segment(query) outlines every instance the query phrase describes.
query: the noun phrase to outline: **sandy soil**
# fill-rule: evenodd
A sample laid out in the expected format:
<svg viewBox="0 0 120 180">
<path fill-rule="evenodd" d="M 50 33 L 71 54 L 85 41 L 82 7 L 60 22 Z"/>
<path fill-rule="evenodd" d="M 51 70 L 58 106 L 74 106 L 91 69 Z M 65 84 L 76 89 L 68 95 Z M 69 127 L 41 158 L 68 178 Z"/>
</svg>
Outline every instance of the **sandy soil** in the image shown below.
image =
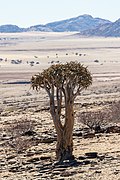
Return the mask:
<svg viewBox="0 0 120 180">
<path fill-rule="evenodd" d="M 75 111 L 78 112 L 81 110 L 81 106 L 94 109 L 103 108 L 110 105 L 112 101 L 120 100 L 120 38 L 80 38 L 72 33 L 31 33 L 0 34 L 0 123 L 0 171 L 0 179 L 4 180 L 17 179 L 79 179 L 90 180 L 94 179 L 99 180 L 114 180 L 112 179 L 120 180 L 120 134 L 103 134 L 97 135 L 91 139 L 92 138 L 85 139 L 81 137 L 74 135 L 74 154 L 80 164 L 78 166 L 60 167 L 53 167 L 52 164 L 55 160 L 55 148 L 56 140 L 49 143 L 41 143 L 41 141 L 29 148 L 21 154 L 17 154 L 14 149 L 4 145 L 10 141 L 10 135 L 6 134 L 5 128 L 16 119 L 24 118 L 26 117 L 31 120 L 35 120 L 36 124 L 35 132 L 38 134 L 34 138 L 40 139 L 44 137 L 54 139 L 56 136 L 48 108 L 49 104 L 47 94 L 42 90 L 39 92 L 34 92 L 30 86 L 30 80 L 32 75 L 41 71 L 54 63 L 62 63 L 72 61 L 78 61 L 88 67 L 92 74 L 93 78 L 93 82 L 92 86 L 81 94 L 81 96 L 77 97 L 75 103 Z M 85 152 L 98 152 L 98 157 L 94 159 L 85 158 Z M 81 128 L 81 124 L 76 121 L 75 124 L 74 133 Z M 17 64 L 18 60 L 23 60 Z"/>
</svg>

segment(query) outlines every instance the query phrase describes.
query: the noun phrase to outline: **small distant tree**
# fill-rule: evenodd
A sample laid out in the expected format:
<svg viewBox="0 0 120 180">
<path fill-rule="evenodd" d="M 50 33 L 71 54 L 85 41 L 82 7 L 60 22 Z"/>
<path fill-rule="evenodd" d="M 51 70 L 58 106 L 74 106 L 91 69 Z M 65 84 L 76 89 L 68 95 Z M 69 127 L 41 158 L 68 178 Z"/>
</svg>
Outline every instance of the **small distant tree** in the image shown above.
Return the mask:
<svg viewBox="0 0 120 180">
<path fill-rule="evenodd" d="M 82 90 L 87 88 L 92 82 L 92 78 L 90 73 L 87 68 L 82 65 L 78 62 L 69 62 L 71 63 L 62 64 L 58 64 L 52 65 L 41 73 L 34 76 L 33 76 L 31 80 L 33 89 L 39 90 L 40 88 L 44 88 L 46 91 L 49 97 L 50 101 L 50 111 L 54 124 L 57 134 L 56 156 L 58 161 L 62 163 L 65 159 L 70 160 L 74 159 L 73 152 L 73 139 L 72 135 L 74 123 L 74 112 L 73 107 L 75 98 L 79 95 Z M 61 112 L 63 105 L 65 108 L 65 116 L 64 123 L 62 123 L 61 118 Z"/>
</svg>

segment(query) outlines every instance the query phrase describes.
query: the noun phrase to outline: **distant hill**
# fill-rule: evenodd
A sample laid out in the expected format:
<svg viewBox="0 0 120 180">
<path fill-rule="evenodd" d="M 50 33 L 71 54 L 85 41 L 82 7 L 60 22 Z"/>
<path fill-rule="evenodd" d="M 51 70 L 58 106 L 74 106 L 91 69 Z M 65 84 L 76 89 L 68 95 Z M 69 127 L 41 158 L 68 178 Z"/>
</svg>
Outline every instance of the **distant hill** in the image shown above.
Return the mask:
<svg viewBox="0 0 120 180">
<path fill-rule="evenodd" d="M 0 26 L 0 32 L 3 33 L 10 33 L 19 32 L 23 32 L 24 30 L 24 28 L 19 28 L 18 26 L 9 24 L 10 25 L 4 25 Z"/>
<path fill-rule="evenodd" d="M 45 25 L 37 25 L 26 28 L 21 28 L 15 25 L 4 25 L 0 26 L 0 32 L 3 33 L 3 32 L 6 33 L 23 32 L 32 31 L 51 32 L 78 32 L 77 35 L 80 36 L 95 36 L 114 37 L 120 37 L 120 19 L 114 22 L 109 21 L 109 20 L 98 18 L 94 18 L 90 15 L 85 15 L 87 14 L 73 18 L 67 19 L 65 20 L 48 23 Z"/>
<path fill-rule="evenodd" d="M 36 26 L 32 26 L 28 28 L 26 28 L 26 31 L 38 31 L 47 32 L 51 32 L 53 30 L 50 28 L 46 26 L 48 25 L 34 25 Z"/>
<path fill-rule="evenodd" d="M 118 20 L 112 23 L 108 23 L 97 27 L 98 28 L 91 29 L 84 31 L 83 31 L 80 33 L 77 34 L 84 36 L 82 35 L 87 36 L 97 36 L 112 37 L 120 37 L 120 19 L 118 19 Z"/>
<path fill-rule="evenodd" d="M 78 31 L 80 32 L 86 30 L 92 29 L 98 27 L 100 25 L 106 24 L 107 23 L 111 23 L 110 21 L 99 18 L 94 18 L 90 15 L 83 15 L 73 18 L 61 21 L 50 23 L 46 24 L 46 26 L 47 26 L 53 30 L 54 31 L 60 32 L 69 31 Z"/>
</svg>

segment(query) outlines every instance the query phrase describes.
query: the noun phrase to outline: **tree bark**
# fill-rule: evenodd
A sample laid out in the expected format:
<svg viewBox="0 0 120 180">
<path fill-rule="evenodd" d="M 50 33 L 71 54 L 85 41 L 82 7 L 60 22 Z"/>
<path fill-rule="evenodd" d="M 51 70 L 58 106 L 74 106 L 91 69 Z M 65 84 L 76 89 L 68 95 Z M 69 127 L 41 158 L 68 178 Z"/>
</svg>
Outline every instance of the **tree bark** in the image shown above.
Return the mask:
<svg viewBox="0 0 120 180">
<path fill-rule="evenodd" d="M 62 163 L 65 160 L 72 160 L 74 159 L 73 152 L 73 130 L 74 122 L 74 118 L 73 103 L 68 102 L 66 105 L 65 112 L 65 123 L 61 132 L 57 132 L 57 139 L 56 154 L 57 160 Z"/>
</svg>

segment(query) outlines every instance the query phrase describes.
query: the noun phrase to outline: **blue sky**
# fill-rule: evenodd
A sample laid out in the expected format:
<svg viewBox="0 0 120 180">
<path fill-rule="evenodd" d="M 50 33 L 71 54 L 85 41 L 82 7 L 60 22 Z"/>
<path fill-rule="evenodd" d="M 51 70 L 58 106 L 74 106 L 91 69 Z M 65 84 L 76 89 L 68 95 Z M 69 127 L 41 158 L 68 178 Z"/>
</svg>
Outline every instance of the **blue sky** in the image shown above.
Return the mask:
<svg viewBox="0 0 120 180">
<path fill-rule="evenodd" d="M 17 25 L 21 27 L 28 27 L 32 25 L 42 24 L 46 24 L 46 23 L 70 18 L 80 16 L 78 15 L 88 14 L 92 15 L 94 17 L 98 17 L 114 21 L 120 18 L 120 0 L 0 0 L 0 25 L 7 24 L 13 24 Z"/>
</svg>

